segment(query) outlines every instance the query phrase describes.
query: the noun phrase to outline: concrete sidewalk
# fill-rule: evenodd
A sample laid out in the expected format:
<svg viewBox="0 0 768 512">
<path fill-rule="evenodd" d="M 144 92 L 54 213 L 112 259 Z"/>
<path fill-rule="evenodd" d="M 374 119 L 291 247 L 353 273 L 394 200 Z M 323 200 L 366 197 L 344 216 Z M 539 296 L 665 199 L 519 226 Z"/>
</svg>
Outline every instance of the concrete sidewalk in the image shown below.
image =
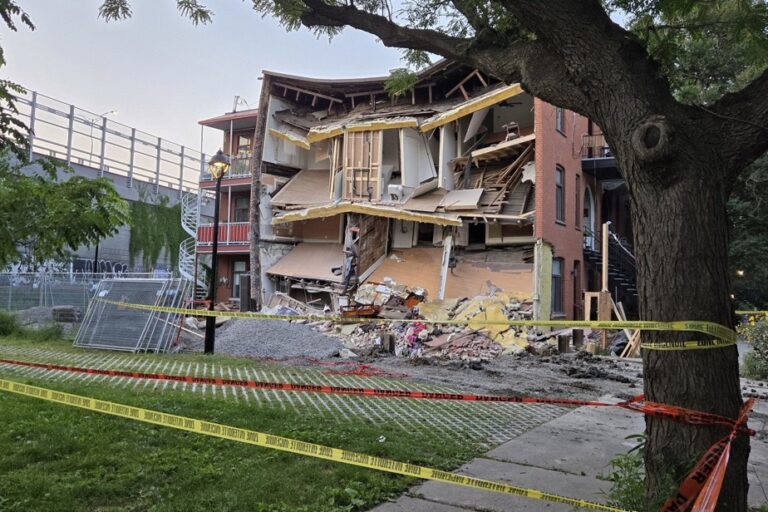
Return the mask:
<svg viewBox="0 0 768 512">
<path fill-rule="evenodd" d="M 582 407 L 535 428 L 471 461 L 455 472 L 562 495 L 604 503 L 606 499 L 603 493 L 610 489 L 610 483 L 597 477 L 610 473 L 611 459 L 630 450 L 637 442 L 625 439 L 629 435 L 643 433 L 645 420 L 642 415 L 611 407 Z M 455 512 L 470 511 L 497 512 L 520 511 L 572 511 L 572 506 L 433 482 L 426 482 L 417 486 L 396 501 L 377 506 L 372 512 Z M 767 437 L 768 404 L 759 401 L 749 425 L 760 433 L 752 439 L 749 472 L 750 485 L 749 502 L 753 507 L 768 503 L 768 447 Z"/>
</svg>

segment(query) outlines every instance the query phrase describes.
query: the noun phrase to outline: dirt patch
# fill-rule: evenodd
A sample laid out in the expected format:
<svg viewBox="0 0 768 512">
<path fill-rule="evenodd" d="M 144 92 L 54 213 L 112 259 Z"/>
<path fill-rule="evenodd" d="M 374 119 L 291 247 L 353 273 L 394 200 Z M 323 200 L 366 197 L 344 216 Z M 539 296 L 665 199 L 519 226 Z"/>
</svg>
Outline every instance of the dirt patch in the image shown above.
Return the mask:
<svg viewBox="0 0 768 512">
<path fill-rule="evenodd" d="M 639 362 L 620 360 L 616 358 L 595 356 L 584 352 L 544 357 L 538 357 L 525 353 L 517 355 L 502 355 L 487 363 L 477 365 L 449 362 L 442 364 L 426 364 L 401 358 L 391 357 L 370 358 L 364 362 L 386 371 L 402 373 L 413 379 L 433 384 L 439 384 L 477 393 L 592 399 L 608 394 L 627 398 L 639 394 L 642 389 L 642 368 Z"/>
</svg>

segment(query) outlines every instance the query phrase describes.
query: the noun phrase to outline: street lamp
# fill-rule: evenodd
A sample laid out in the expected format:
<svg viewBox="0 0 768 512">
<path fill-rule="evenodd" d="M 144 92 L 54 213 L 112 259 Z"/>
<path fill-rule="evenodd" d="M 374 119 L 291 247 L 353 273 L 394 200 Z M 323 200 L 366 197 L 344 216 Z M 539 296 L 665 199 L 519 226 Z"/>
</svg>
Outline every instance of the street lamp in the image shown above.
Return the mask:
<svg viewBox="0 0 768 512">
<path fill-rule="evenodd" d="M 212 249 L 211 279 L 210 279 L 208 295 L 208 308 L 210 312 L 214 311 L 214 306 L 217 276 L 217 263 L 219 220 L 219 207 L 221 182 L 222 178 L 228 171 L 230 164 L 230 157 L 220 149 L 212 158 L 208 164 L 209 171 L 214 179 L 216 179 Z M 213 355 L 215 342 L 215 316 L 207 316 L 206 323 L 204 343 L 204 353 Z"/>
<path fill-rule="evenodd" d="M 93 133 L 94 123 L 97 119 L 102 118 L 102 119 L 110 115 L 117 115 L 119 111 L 115 110 L 111 110 L 103 113 L 98 116 L 94 117 L 89 120 L 90 128 L 90 134 L 89 139 L 90 139 L 89 162 L 89 167 L 92 166 L 93 146 Z M 103 167 L 103 162 L 101 162 L 101 166 Z"/>
</svg>

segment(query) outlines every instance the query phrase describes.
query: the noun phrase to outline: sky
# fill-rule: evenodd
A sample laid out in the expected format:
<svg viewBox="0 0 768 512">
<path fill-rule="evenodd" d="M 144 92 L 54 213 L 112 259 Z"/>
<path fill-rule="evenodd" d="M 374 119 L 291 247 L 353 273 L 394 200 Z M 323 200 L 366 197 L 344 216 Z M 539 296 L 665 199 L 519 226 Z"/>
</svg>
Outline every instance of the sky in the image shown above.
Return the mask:
<svg viewBox="0 0 768 512">
<path fill-rule="evenodd" d="M 130 20 L 107 23 L 98 17 L 99 0 L 21 0 L 20 4 L 30 15 L 37 29 L 33 32 L 19 25 L 19 32 L 12 32 L 3 25 L 0 34 L 8 65 L 0 71 L 0 78 L 12 80 L 27 88 L 95 113 L 118 110 L 114 120 L 168 140 L 197 149 L 201 148 L 199 120 L 231 111 L 235 95 L 245 98 L 253 109 L 258 105 L 261 69 L 322 78 L 342 78 L 386 75 L 390 69 L 402 66 L 399 50 L 386 48 L 371 35 L 349 29 L 329 43 L 327 38 L 318 39 L 306 29 L 287 33 L 273 18 L 263 18 L 251 9 L 249 0 L 207 0 L 203 2 L 215 12 L 213 24 L 196 26 L 178 14 L 175 0 L 132 0 L 133 16 Z M 206 128 L 204 150 L 209 155 L 220 146 L 220 133 Z"/>
</svg>

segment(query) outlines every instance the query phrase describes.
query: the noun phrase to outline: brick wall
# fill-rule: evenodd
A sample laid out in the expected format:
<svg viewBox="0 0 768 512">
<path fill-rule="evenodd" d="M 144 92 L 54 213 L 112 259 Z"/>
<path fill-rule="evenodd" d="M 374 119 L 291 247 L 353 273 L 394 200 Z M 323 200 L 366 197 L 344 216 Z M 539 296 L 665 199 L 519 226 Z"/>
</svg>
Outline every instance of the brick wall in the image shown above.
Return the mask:
<svg viewBox="0 0 768 512">
<path fill-rule="evenodd" d="M 582 218 L 585 180 L 582 176 L 580 150 L 582 134 L 587 132 L 587 120 L 564 109 L 564 130 L 561 132 L 556 129 L 556 107 L 535 98 L 534 127 L 536 135 L 535 158 L 536 168 L 535 213 L 534 236 L 541 238 L 552 247 L 554 258 L 563 258 L 563 311 L 565 318 L 572 319 L 574 315 L 574 297 L 579 297 L 586 282 L 582 249 L 583 243 Z M 564 169 L 564 223 L 556 222 L 556 185 L 555 170 L 558 165 Z M 573 271 L 575 262 L 579 262 L 580 270 L 577 283 L 574 283 Z M 577 209 L 576 181 L 579 177 L 579 200 L 580 204 Z"/>
</svg>

